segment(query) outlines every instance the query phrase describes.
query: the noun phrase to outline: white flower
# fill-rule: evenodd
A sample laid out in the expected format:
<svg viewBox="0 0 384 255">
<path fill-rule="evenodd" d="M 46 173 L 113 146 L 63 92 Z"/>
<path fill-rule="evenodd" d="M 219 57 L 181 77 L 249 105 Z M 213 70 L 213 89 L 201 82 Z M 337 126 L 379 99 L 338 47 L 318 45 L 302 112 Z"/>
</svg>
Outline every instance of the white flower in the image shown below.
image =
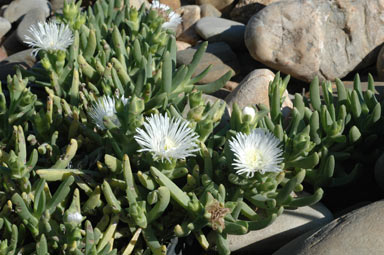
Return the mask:
<svg viewBox="0 0 384 255">
<path fill-rule="evenodd" d="M 244 115 L 248 115 L 251 116 L 252 121 L 255 117 L 256 113 L 254 109 L 255 108 L 249 107 L 248 106 L 243 108 L 243 113 Z"/>
<path fill-rule="evenodd" d="M 242 133 L 238 133 L 234 139 L 229 142 L 230 148 L 234 153 L 235 157 L 233 165 L 237 174 L 246 174 L 246 177 L 250 178 L 254 176 L 255 172 L 260 172 L 262 175 L 266 172 L 279 172 L 283 170 L 279 166 L 283 160 L 282 156 L 283 152 L 279 146 L 280 142 L 274 135 L 269 132 L 259 128 L 252 131 L 249 135 Z"/>
<path fill-rule="evenodd" d="M 66 50 L 73 42 L 73 34 L 68 25 L 63 24 L 59 24 L 53 21 L 50 22 L 38 23 L 30 26 L 28 30 L 29 34 L 24 36 L 24 43 L 28 44 L 29 46 L 34 48 L 33 54 L 37 54 L 38 51 L 43 50 Z"/>
<path fill-rule="evenodd" d="M 99 98 L 92 108 L 88 113 L 98 128 L 102 130 L 105 130 L 106 128 L 104 124 L 104 116 L 106 116 L 110 118 L 113 123 L 117 126 L 120 126 L 120 123 L 116 115 L 115 100 L 115 99 L 109 96 L 104 96 L 101 98 Z"/>
<path fill-rule="evenodd" d="M 83 216 L 78 212 L 74 212 L 76 213 L 71 213 L 67 215 L 67 220 L 69 223 L 73 223 L 77 224 L 81 223 L 81 222 L 83 218 Z"/>
<path fill-rule="evenodd" d="M 136 129 L 137 133 L 134 137 L 138 143 L 142 148 L 138 152 L 147 151 L 153 153 L 153 157 L 156 161 L 158 159 L 171 161 L 171 159 L 184 159 L 189 156 L 194 156 L 193 153 L 199 150 L 197 142 L 198 135 L 188 126 L 189 122 L 185 120 L 173 118 L 171 120 L 166 114 L 165 116 L 158 114 L 146 118 L 144 125 L 145 130 L 140 128 Z"/>
<path fill-rule="evenodd" d="M 171 10 L 171 8 L 167 5 L 160 3 L 159 0 L 154 0 L 151 5 L 151 8 L 156 10 L 158 13 L 165 21 L 162 26 L 162 27 L 166 29 L 170 29 L 174 31 L 176 31 L 177 27 L 182 21 L 182 19 L 179 14 L 178 14 Z"/>
</svg>

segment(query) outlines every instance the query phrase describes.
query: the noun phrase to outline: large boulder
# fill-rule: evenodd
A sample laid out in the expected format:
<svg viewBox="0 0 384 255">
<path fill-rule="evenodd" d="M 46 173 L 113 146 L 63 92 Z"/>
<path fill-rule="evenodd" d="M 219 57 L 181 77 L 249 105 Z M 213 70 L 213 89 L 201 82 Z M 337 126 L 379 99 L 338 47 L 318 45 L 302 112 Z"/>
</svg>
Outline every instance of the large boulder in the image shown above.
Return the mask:
<svg viewBox="0 0 384 255">
<path fill-rule="evenodd" d="M 364 61 L 374 49 L 384 42 L 384 2 L 380 0 L 367 0 L 353 1 L 335 0 L 331 1 L 325 0 L 287 0 L 270 4 L 250 19 L 245 32 L 245 43 L 251 55 L 257 60 L 275 69 L 288 73 L 297 78 L 306 81 L 310 81 L 316 76 L 325 79 L 333 80 L 344 76 L 357 67 L 373 64 L 369 61 Z"/>
<path fill-rule="evenodd" d="M 383 212 L 384 210 L 384 201 L 382 200 L 351 212 L 334 220 L 317 231 L 305 234 L 284 246 L 272 255 L 284 255 L 288 254 L 303 255 L 321 255 L 325 254 L 340 255 L 359 255 L 363 254 L 378 255 L 383 254 L 384 248 L 384 240 L 383 236 L 384 222 Z"/>
</svg>

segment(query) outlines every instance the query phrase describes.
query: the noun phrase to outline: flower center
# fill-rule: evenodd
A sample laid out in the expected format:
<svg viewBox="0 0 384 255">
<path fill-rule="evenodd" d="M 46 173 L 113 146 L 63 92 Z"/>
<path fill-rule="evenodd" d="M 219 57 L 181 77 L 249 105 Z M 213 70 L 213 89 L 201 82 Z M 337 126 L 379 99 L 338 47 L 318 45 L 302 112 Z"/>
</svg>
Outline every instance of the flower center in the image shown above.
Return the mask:
<svg viewBox="0 0 384 255">
<path fill-rule="evenodd" d="M 165 137 L 164 148 L 165 151 L 170 150 L 176 147 L 176 143 L 171 139 L 169 137 Z"/>
<path fill-rule="evenodd" d="M 254 149 L 250 149 L 245 152 L 245 160 L 246 164 L 250 166 L 251 168 L 256 170 L 261 169 L 262 169 L 265 164 L 262 152 L 259 150 Z"/>
</svg>

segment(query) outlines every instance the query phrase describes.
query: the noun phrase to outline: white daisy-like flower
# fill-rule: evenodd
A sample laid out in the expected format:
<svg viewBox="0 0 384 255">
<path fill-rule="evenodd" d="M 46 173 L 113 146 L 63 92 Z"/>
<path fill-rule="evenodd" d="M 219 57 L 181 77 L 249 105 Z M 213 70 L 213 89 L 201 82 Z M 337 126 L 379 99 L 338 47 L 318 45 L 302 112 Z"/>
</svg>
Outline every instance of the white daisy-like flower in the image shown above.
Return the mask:
<svg viewBox="0 0 384 255">
<path fill-rule="evenodd" d="M 177 27 L 182 21 L 182 19 L 179 14 L 178 14 L 171 10 L 171 8 L 167 5 L 160 3 L 159 0 L 154 0 L 151 5 L 151 8 L 157 11 L 158 13 L 165 21 L 162 26 L 165 29 L 170 29 L 174 31 L 176 31 Z"/>
<path fill-rule="evenodd" d="M 54 21 L 48 22 L 40 22 L 36 24 L 31 25 L 28 30 L 29 34 L 24 36 L 24 43 L 28 44 L 29 46 L 34 48 L 33 53 L 36 55 L 38 51 L 43 50 L 55 50 L 65 50 L 72 44 L 74 39 L 73 34 L 71 30 L 67 25 L 62 23 L 60 24 Z"/>
<path fill-rule="evenodd" d="M 282 156 L 283 152 L 279 145 L 280 141 L 271 133 L 262 129 L 258 128 L 252 131 L 249 135 L 242 133 L 238 133 L 229 143 L 230 148 L 234 153 L 235 157 L 233 165 L 238 175 L 246 174 L 246 177 L 252 178 L 257 171 L 263 174 L 266 172 L 279 172 L 283 170 L 279 166 L 283 160 Z"/>
<path fill-rule="evenodd" d="M 104 124 L 104 116 L 109 117 L 112 122 L 117 126 L 120 126 L 120 123 L 116 115 L 115 100 L 115 99 L 109 96 L 104 96 L 100 98 L 99 98 L 95 104 L 93 106 L 88 113 L 91 118 L 98 128 L 102 130 L 105 130 L 106 128 Z"/>
<path fill-rule="evenodd" d="M 138 143 L 143 148 L 138 151 L 140 152 L 147 151 L 152 153 L 155 160 L 160 159 L 163 161 L 165 159 L 171 162 L 171 159 L 184 159 L 189 156 L 194 156 L 193 152 L 199 151 L 198 145 L 197 143 L 198 135 L 188 126 L 189 122 L 179 118 L 170 118 L 166 115 L 156 114 L 146 118 L 144 125 L 145 130 L 140 128 L 135 129 L 137 133 L 134 137 Z"/>
</svg>

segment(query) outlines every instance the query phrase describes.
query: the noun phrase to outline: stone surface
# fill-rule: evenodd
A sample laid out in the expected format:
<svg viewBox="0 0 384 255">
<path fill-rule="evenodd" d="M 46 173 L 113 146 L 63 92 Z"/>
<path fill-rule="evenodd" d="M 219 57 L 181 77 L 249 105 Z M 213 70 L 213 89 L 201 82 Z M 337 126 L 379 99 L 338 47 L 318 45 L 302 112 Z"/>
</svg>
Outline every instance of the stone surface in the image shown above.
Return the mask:
<svg viewBox="0 0 384 255">
<path fill-rule="evenodd" d="M 175 10 L 181 7 L 181 3 L 180 0 L 160 0 L 160 4 L 161 3 L 168 5 L 172 10 Z"/>
<path fill-rule="evenodd" d="M 200 7 L 197 5 L 187 5 L 180 8 L 181 14 L 183 20 L 181 24 L 182 31 L 181 33 L 177 38 L 178 40 L 186 42 L 191 44 L 194 45 L 201 39 L 199 35 L 197 34 L 195 30 L 195 26 L 196 22 L 200 19 Z"/>
<path fill-rule="evenodd" d="M 13 0 L 4 12 L 4 18 L 5 18 L 12 23 L 14 22 L 24 15 L 29 11 L 32 9 L 36 8 L 40 8 L 44 10 L 46 14 L 48 17 L 50 13 L 50 9 L 47 1 L 45 0 Z"/>
<path fill-rule="evenodd" d="M 194 73 L 194 76 L 200 73 L 204 70 L 210 65 L 213 65 L 209 72 L 199 83 L 203 84 L 215 81 L 227 72 L 232 71 L 233 75 L 239 71 L 239 64 L 237 58 L 235 54 L 227 44 L 222 42 L 212 43 L 208 45 L 207 50 L 203 55 L 201 60 Z M 186 49 L 178 52 L 177 57 L 177 65 L 188 64 L 192 61 L 193 56 L 197 50 L 198 46 Z"/>
<path fill-rule="evenodd" d="M 366 254 L 375 255 L 383 254 L 384 248 L 384 241 L 383 237 L 384 221 L 383 213 L 384 209 L 384 201 L 381 200 L 351 212 L 336 219 L 313 233 L 309 233 L 298 238 L 289 243 L 273 254 L 276 255 L 283 255 L 287 254 L 304 255 L 321 255 L 325 254 L 340 255 L 357 255 Z"/>
<path fill-rule="evenodd" d="M 0 40 L 11 28 L 11 23 L 6 19 L 2 17 L 0 17 Z"/>
<path fill-rule="evenodd" d="M 240 83 L 225 99 L 231 112 L 233 103 L 237 103 L 241 109 L 246 106 L 258 104 L 264 104 L 269 107 L 268 88 L 269 84 L 274 78 L 275 74 L 268 69 L 257 69 L 247 75 Z"/>
<path fill-rule="evenodd" d="M 15 54 L 9 56 L 0 62 L 0 80 L 2 81 L 6 81 L 6 77 L 7 77 L 9 73 L 11 75 L 15 73 L 15 68 L 13 68 L 17 65 L 20 66 L 24 68 L 28 68 L 32 67 L 35 63 L 36 59 L 32 54 L 33 49 L 28 49 L 19 52 Z"/>
<path fill-rule="evenodd" d="M 283 0 L 239 0 L 239 2 L 235 5 L 230 14 L 231 19 L 242 23 L 247 24 L 248 20 L 254 15 L 261 10 L 266 6 L 274 2 L 281 1 L 285 1 Z"/>
<path fill-rule="evenodd" d="M 245 25 L 241 23 L 234 21 L 222 18 L 212 17 L 206 17 L 199 20 L 196 24 L 196 31 L 200 36 L 206 40 L 213 42 L 220 41 L 224 41 L 234 48 L 244 48 L 244 39 Z"/>
<path fill-rule="evenodd" d="M 228 91 L 232 91 L 240 84 L 237 82 L 231 81 L 227 81 L 225 85 L 224 84 L 224 88 L 230 90 Z"/>
<path fill-rule="evenodd" d="M 55 11 L 62 9 L 64 5 L 65 0 L 52 0 L 50 1 L 52 8 L 52 10 Z"/>
<path fill-rule="evenodd" d="M 143 3 L 144 3 L 146 7 L 149 7 L 150 5 L 147 0 L 130 0 L 130 6 L 132 7 L 136 7 L 134 8 L 139 9 Z"/>
<path fill-rule="evenodd" d="M 231 4 L 235 1 L 233 0 L 196 0 L 196 4 L 200 5 L 205 4 L 210 4 L 214 6 L 214 7 L 220 11 L 222 11 L 227 8 L 231 6 Z"/>
<path fill-rule="evenodd" d="M 248 22 L 245 34 L 245 41 L 250 54 L 257 60 L 271 67 L 290 74 L 294 77 L 310 82 L 316 75 L 323 79 L 333 80 L 337 77 L 341 78 L 359 66 L 363 59 L 384 41 L 384 1 L 376 0 L 346 1 L 338 0 L 331 1 L 319 0 L 305 0 L 299 1 L 287 0 L 269 5 L 252 17 Z M 363 65 L 368 65 L 370 61 L 365 61 Z"/>
<path fill-rule="evenodd" d="M 220 11 L 216 9 L 213 5 L 209 4 L 203 4 L 200 6 L 201 12 L 201 17 L 211 17 L 209 16 L 216 17 L 220 17 L 222 15 Z"/>
<path fill-rule="evenodd" d="M 191 45 L 191 44 L 181 41 L 176 41 L 176 45 L 177 51 L 185 50 L 186 49 L 192 46 Z"/>
<path fill-rule="evenodd" d="M 295 210 L 285 210 L 283 214 L 278 217 L 269 227 L 260 230 L 252 231 L 245 235 L 229 235 L 228 238 L 229 247 L 231 251 L 236 251 L 236 254 L 269 254 L 286 243 L 287 242 L 300 235 L 311 230 L 316 229 L 332 221 L 333 217 L 332 213 L 322 204 L 320 203 L 312 206 L 301 207 Z M 286 255 L 291 254 L 296 254 L 294 253 L 286 253 Z"/>
<path fill-rule="evenodd" d="M 38 8 L 34 8 L 27 12 L 18 26 L 16 30 L 16 34 L 18 41 L 22 43 L 25 39 L 25 36 L 30 36 L 31 38 L 31 33 L 28 31 L 31 26 L 36 24 L 40 22 L 44 22 L 48 16 L 47 16 L 45 11 L 43 10 L 45 9 Z"/>
</svg>

